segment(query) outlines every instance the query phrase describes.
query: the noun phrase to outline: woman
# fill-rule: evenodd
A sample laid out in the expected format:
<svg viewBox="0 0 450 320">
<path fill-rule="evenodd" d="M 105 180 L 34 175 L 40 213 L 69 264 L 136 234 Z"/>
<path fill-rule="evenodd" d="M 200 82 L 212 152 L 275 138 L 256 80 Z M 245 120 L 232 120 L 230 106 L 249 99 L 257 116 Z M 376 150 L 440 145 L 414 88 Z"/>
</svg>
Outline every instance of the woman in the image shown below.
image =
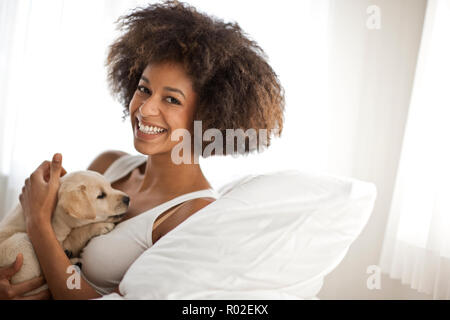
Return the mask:
<svg viewBox="0 0 450 320">
<path fill-rule="evenodd" d="M 214 128 L 225 134 L 226 129 L 265 129 L 280 135 L 283 127 L 284 93 L 276 75 L 265 59 L 263 51 L 255 42 L 247 39 L 238 24 L 228 23 L 198 12 L 189 5 L 169 1 L 159 4 L 151 4 L 120 18 L 120 25 L 125 32 L 111 45 L 107 61 L 109 85 L 124 107 L 124 114 L 130 116 L 136 150 L 148 157 L 131 156 L 117 150 L 101 153 L 87 168 L 109 176 L 113 187 L 126 193 L 131 197 L 130 207 L 124 219 L 110 233 L 92 239 L 83 251 L 81 285 L 79 289 L 69 289 L 66 284 L 69 274 L 65 271 L 72 265 L 56 239 L 50 223 L 59 185 L 59 177 L 65 173 L 60 154 L 56 154 L 51 162 L 45 161 L 25 182 L 20 199 L 26 217 L 27 231 L 35 249 L 52 296 L 56 299 L 92 299 L 111 292 L 119 293 L 118 286 L 125 272 L 140 254 L 189 217 L 215 200 L 216 195 L 197 162 L 198 152 L 203 156 L 209 141 L 202 141 L 199 151 L 195 151 L 194 140 L 188 142 L 193 147 L 184 150 L 190 159 L 180 164 L 174 160 L 174 149 L 180 141 L 171 137 L 175 131 L 186 130 L 194 136 L 194 120 L 201 121 L 202 132 Z M 20 269 L 20 256 L 14 266 L 0 270 L 0 297 L 21 298 L 23 294 L 41 285 L 44 279 L 37 278 L 16 286 L 9 284 L 10 276 Z M 239 145 L 234 144 L 232 152 L 244 154 L 254 150 L 246 137 Z M 48 298 L 49 292 L 45 291 L 29 298 Z M 270 146 L 270 134 L 264 137 L 263 146 Z M 222 144 L 226 150 L 225 135 Z"/>
</svg>

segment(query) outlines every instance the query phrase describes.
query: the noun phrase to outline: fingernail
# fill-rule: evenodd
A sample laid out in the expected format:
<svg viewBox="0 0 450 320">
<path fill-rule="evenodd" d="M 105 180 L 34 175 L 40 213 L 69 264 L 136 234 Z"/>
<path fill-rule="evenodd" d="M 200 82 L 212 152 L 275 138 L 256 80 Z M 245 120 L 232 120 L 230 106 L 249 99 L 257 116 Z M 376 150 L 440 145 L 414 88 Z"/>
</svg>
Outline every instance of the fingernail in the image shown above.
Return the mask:
<svg viewBox="0 0 450 320">
<path fill-rule="evenodd" d="M 56 153 L 53 158 L 53 161 L 57 163 L 61 162 L 62 156 L 60 153 Z"/>
</svg>

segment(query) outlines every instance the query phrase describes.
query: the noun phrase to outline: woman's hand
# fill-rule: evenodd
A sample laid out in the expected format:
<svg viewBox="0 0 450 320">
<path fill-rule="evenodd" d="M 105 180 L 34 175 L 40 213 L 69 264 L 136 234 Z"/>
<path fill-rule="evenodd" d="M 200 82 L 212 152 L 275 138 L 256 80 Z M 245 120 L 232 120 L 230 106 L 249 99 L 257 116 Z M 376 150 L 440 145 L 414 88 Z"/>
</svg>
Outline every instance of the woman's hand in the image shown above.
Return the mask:
<svg viewBox="0 0 450 320">
<path fill-rule="evenodd" d="M 18 254 L 15 261 L 11 266 L 7 267 L 0 268 L 0 300 L 39 300 L 50 299 L 51 297 L 50 291 L 47 289 L 40 292 L 34 295 L 24 297 L 23 294 L 24 294 L 40 287 L 46 283 L 43 277 L 37 277 L 27 281 L 17 284 L 10 284 L 11 277 L 19 271 L 22 266 L 23 260 L 23 254 Z"/>
<path fill-rule="evenodd" d="M 25 180 L 25 184 L 19 197 L 20 202 L 22 207 L 28 232 L 34 228 L 51 222 L 51 217 L 56 206 L 57 199 L 57 195 L 60 184 L 59 178 L 66 174 L 66 170 L 62 167 L 62 155 L 58 153 L 53 156 L 52 162 L 45 161 L 32 173 L 30 177 Z"/>
</svg>

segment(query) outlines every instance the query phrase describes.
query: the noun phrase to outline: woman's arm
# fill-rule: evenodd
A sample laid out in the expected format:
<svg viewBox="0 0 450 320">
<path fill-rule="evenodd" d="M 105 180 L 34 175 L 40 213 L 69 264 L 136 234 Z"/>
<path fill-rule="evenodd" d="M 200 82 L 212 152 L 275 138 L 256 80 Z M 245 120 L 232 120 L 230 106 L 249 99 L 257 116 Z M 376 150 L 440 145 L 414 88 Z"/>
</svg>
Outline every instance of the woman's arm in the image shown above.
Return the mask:
<svg viewBox="0 0 450 320">
<path fill-rule="evenodd" d="M 80 275 L 77 281 L 80 285 L 79 287 L 70 285 L 74 275 L 69 268 L 72 265 L 63 250 L 57 239 L 51 224 L 51 217 L 56 205 L 57 197 L 57 193 L 59 186 L 59 178 L 65 171 L 62 167 L 62 162 L 61 155 L 57 154 L 53 158 L 52 162 L 46 161 L 42 163 L 30 177 L 26 180 L 25 185 L 19 198 L 23 209 L 27 227 L 27 231 L 34 248 L 49 288 L 54 299 L 89 299 L 101 297 Z"/>
<path fill-rule="evenodd" d="M 56 237 L 51 224 L 49 223 L 43 223 L 39 226 L 33 225 L 29 228 L 28 234 L 32 243 L 45 277 L 46 281 L 54 299 L 91 299 L 101 297 L 79 274 L 75 275 L 73 269 L 68 267 L 72 266 Z M 74 276 L 79 278 L 73 283 L 71 282 Z M 78 287 L 71 284 L 80 283 Z"/>
</svg>

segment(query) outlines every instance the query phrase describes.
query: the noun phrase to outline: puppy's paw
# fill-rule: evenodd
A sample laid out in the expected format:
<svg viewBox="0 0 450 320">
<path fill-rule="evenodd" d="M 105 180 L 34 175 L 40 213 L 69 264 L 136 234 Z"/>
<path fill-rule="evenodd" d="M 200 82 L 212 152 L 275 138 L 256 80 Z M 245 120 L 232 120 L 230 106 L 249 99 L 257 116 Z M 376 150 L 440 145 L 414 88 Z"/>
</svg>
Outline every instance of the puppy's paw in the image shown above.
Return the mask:
<svg viewBox="0 0 450 320">
<path fill-rule="evenodd" d="M 95 228 L 95 235 L 102 235 L 107 233 L 114 229 L 115 225 L 114 223 L 104 222 L 100 223 L 96 223 L 93 227 Z"/>
<path fill-rule="evenodd" d="M 71 250 L 67 249 L 64 250 L 64 251 L 67 257 L 70 259 L 73 257 L 73 252 Z"/>
<path fill-rule="evenodd" d="M 76 265 L 81 271 L 82 265 L 81 259 L 77 258 L 74 258 L 70 259 L 71 264 L 74 265 Z"/>
</svg>

